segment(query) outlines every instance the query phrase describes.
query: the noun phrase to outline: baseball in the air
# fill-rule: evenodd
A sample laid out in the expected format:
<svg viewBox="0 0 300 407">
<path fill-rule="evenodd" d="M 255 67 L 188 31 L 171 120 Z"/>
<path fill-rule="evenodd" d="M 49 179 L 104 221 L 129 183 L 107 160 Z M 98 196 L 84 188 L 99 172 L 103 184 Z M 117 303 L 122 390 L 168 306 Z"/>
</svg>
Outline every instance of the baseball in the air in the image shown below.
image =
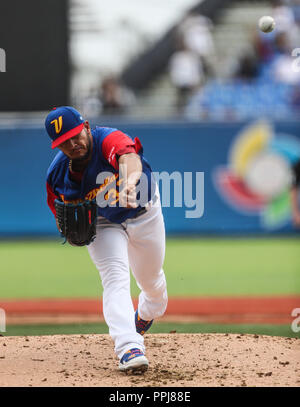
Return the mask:
<svg viewBox="0 0 300 407">
<path fill-rule="evenodd" d="M 259 19 L 259 24 L 258 24 L 261 31 L 265 33 L 268 33 L 273 31 L 275 27 L 275 23 L 274 19 L 270 16 L 264 16 Z"/>
</svg>

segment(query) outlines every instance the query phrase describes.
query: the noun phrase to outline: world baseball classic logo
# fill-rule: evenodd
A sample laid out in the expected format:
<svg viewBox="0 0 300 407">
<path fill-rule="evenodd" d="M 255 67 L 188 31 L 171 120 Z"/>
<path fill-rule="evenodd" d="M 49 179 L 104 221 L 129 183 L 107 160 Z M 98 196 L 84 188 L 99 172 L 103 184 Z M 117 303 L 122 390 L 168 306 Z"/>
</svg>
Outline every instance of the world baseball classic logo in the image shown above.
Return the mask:
<svg viewBox="0 0 300 407">
<path fill-rule="evenodd" d="M 6 53 L 4 49 L 0 48 L 0 72 L 6 72 Z"/>
</svg>

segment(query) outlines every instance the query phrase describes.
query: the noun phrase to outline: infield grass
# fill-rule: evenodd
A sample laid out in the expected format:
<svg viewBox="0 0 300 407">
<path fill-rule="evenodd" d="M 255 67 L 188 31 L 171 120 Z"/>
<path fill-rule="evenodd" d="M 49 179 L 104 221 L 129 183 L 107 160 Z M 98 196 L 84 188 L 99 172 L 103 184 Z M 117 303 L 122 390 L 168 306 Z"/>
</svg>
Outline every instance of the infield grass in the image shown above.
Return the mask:
<svg viewBox="0 0 300 407">
<path fill-rule="evenodd" d="M 275 239 L 260 238 L 256 239 L 203 239 L 168 239 L 164 269 L 166 274 L 169 296 L 230 296 L 259 295 L 263 296 L 282 295 L 295 295 L 300 293 L 300 240 L 295 238 Z M 1 271 L 0 276 L 0 299 L 52 298 L 94 298 L 102 295 L 102 288 L 99 275 L 88 254 L 86 248 L 74 247 L 67 245 L 62 245 L 60 241 L 19 241 L 9 242 L 1 241 L 0 246 Z M 139 290 L 132 281 L 132 295 L 137 297 Z"/>
<path fill-rule="evenodd" d="M 267 325 L 262 324 L 258 325 L 252 324 L 236 324 L 232 325 L 228 324 L 208 324 L 186 323 L 166 323 L 158 322 L 153 325 L 149 333 L 153 334 L 158 333 L 169 333 L 172 331 L 176 331 L 176 333 L 225 333 L 248 334 L 266 335 L 288 337 L 300 338 L 300 333 L 294 333 L 291 329 L 290 325 Z M 28 325 L 14 325 L 8 326 L 4 336 L 29 336 L 33 335 L 84 334 L 108 334 L 108 329 L 106 323 L 91 323 L 87 324 L 70 324 L 56 325 L 52 324 Z"/>
</svg>

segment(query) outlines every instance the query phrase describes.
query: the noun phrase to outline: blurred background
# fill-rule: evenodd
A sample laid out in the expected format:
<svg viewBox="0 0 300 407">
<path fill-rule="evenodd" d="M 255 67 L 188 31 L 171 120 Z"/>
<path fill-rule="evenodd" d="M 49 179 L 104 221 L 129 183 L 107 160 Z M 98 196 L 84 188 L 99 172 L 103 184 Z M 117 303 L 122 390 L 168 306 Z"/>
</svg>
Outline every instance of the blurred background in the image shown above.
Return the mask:
<svg viewBox="0 0 300 407">
<path fill-rule="evenodd" d="M 204 172 L 204 215 L 198 218 L 185 217 L 186 207 L 163 207 L 167 234 L 167 248 L 165 265 L 170 301 L 166 316 L 153 327 L 152 332 L 240 332 L 300 336 L 291 329 L 293 308 L 300 308 L 300 266 L 299 229 L 292 221 L 291 190 L 294 177 L 293 168 L 300 158 L 300 0 L 257 1 L 245 0 L 175 0 L 150 2 L 113 0 L 107 2 L 96 0 L 28 0 L 24 2 L 11 0 L 0 6 L 0 140 L 1 144 L 0 177 L 1 194 L 0 209 L 0 305 L 7 314 L 7 335 L 57 333 L 107 332 L 101 317 L 101 282 L 85 248 L 73 248 L 61 245 L 54 219 L 46 203 L 46 171 L 55 155 L 44 129 L 44 118 L 54 106 L 71 105 L 78 109 L 91 124 L 115 127 L 141 140 L 146 156 L 155 172 Z M 258 19 L 264 15 L 273 15 L 277 27 L 272 33 L 264 34 L 258 30 Z M 132 292 L 135 299 L 139 291 L 133 281 Z"/>
</svg>

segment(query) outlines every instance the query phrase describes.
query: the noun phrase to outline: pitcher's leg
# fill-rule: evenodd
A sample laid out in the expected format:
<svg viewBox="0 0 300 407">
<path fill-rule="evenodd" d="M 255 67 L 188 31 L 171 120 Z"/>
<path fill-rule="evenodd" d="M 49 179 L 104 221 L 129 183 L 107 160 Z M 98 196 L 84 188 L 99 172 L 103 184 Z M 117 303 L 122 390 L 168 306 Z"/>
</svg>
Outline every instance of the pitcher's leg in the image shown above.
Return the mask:
<svg viewBox="0 0 300 407">
<path fill-rule="evenodd" d="M 109 332 L 115 344 L 115 351 L 120 359 L 126 351 L 132 348 L 138 348 L 144 351 L 144 347 L 143 338 L 136 331 L 134 317 L 134 310 L 130 293 L 130 278 L 128 260 L 128 238 L 125 232 L 121 228 L 109 227 L 106 227 L 97 229 L 97 236 L 93 243 L 88 246 L 89 253 L 100 274 L 103 287 L 103 312 L 105 320 L 109 328 Z"/>
<path fill-rule="evenodd" d="M 165 231 L 163 219 L 160 208 L 154 207 L 146 214 L 137 219 L 134 223 L 134 228 L 132 228 L 133 224 L 129 224 L 127 230 L 129 237 L 129 250 L 128 248 L 130 266 L 133 274 L 141 291 L 139 298 L 139 302 L 138 309 L 140 317 L 145 320 L 150 320 L 162 316 L 166 310 L 168 298 L 165 275 L 163 269 L 163 265 L 165 253 Z"/>
</svg>

